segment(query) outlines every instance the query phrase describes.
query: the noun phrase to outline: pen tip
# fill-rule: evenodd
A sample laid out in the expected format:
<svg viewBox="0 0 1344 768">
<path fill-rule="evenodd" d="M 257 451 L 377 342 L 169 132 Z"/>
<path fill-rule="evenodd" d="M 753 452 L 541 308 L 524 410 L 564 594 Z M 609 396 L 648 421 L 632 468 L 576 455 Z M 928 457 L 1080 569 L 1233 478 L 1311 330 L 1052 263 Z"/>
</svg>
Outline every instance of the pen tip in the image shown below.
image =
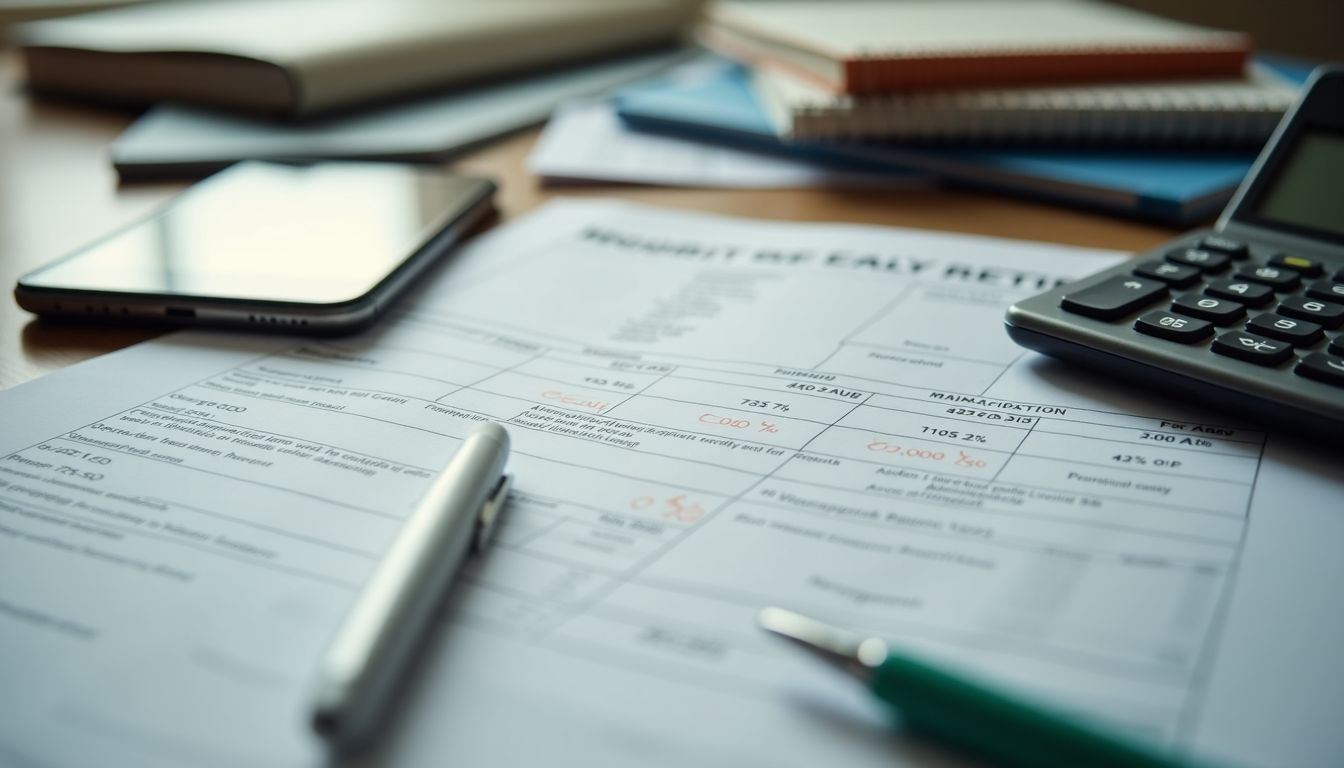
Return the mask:
<svg viewBox="0 0 1344 768">
<path fill-rule="evenodd" d="M 865 681 L 871 677 L 872 669 L 886 657 L 886 646 L 881 640 L 861 636 L 839 629 L 798 613 L 777 607 L 767 607 L 758 614 L 758 623 L 764 630 L 784 639 L 828 662 Z"/>
</svg>

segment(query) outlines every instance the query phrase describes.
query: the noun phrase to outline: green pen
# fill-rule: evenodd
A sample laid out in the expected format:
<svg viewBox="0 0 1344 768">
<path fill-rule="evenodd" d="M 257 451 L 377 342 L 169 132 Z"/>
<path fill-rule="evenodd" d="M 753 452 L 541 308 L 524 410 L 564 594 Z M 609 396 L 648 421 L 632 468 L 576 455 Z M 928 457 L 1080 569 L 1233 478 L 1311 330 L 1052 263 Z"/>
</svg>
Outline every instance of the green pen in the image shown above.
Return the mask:
<svg viewBox="0 0 1344 768">
<path fill-rule="evenodd" d="M 1100 729 L 1061 711 L 1055 711 L 889 651 L 883 639 L 856 636 L 790 611 L 774 607 L 764 609 L 758 617 L 762 628 L 797 645 L 827 661 L 865 683 L 875 696 L 898 708 L 911 728 L 1007 765 L 1038 768 L 1194 768 L 1197 764 Z"/>
</svg>

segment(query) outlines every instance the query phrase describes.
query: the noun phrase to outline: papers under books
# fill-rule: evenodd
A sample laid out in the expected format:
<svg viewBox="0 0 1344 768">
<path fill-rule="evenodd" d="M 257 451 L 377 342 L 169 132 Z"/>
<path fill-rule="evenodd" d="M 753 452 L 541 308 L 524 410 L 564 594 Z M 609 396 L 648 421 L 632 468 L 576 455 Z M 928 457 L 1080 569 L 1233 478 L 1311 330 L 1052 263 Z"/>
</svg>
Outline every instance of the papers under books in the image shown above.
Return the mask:
<svg viewBox="0 0 1344 768">
<path fill-rule="evenodd" d="M 915 172 L 868 172 L 839 170 L 820 163 L 666 135 L 634 131 L 619 120 L 613 103 L 607 100 L 570 102 L 555 111 L 527 162 L 528 168 L 552 184 L 598 181 L 694 187 L 762 188 L 812 187 L 905 187 L 932 182 L 928 175 Z"/>
</svg>

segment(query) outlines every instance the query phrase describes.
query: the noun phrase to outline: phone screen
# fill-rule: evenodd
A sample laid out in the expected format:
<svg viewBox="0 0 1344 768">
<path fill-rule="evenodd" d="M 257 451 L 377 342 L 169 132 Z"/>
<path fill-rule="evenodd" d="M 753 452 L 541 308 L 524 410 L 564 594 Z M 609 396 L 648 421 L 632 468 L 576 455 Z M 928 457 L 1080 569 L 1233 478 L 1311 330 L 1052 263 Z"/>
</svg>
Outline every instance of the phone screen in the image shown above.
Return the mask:
<svg viewBox="0 0 1344 768">
<path fill-rule="evenodd" d="M 165 209 L 23 279 L 25 287 L 334 305 L 364 296 L 480 195 L 480 182 L 444 174 L 427 173 L 403 166 L 353 163 L 304 167 L 245 162 L 210 178 L 179 196 Z"/>
</svg>

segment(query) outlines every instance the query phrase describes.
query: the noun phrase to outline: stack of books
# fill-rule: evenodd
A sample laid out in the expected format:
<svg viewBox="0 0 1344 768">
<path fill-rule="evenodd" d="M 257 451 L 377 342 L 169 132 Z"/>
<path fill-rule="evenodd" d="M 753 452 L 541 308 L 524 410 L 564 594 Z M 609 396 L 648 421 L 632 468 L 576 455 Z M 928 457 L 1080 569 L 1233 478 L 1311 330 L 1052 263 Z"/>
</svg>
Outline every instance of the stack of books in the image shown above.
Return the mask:
<svg viewBox="0 0 1344 768">
<path fill-rule="evenodd" d="M 638 89 L 621 99 L 621 115 L 636 128 L 688 132 L 856 166 L 927 170 L 953 180 L 1134 214 L 1180 224 L 1207 217 L 1223 206 L 1295 96 L 1304 74 L 1251 61 L 1251 42 L 1245 35 L 1186 24 L 1091 0 L 906 0 L 898 3 L 840 0 L 824 3 L 721 0 L 708 8 L 701 38 L 710 47 L 739 64 L 725 67 L 716 82 Z"/>
<path fill-rule="evenodd" d="M 518 0 L 490 3 L 465 0 L 194 0 L 187 2 L 159 2 L 20 25 L 15 34 L 26 71 L 26 85 L 33 92 L 100 103 L 152 108 L 111 150 L 121 177 L 207 174 L 238 160 L 386 159 L 437 162 L 477 142 L 541 121 L 564 99 L 605 91 L 660 71 L 681 57 L 681 41 L 698 8 L 688 0 Z"/>
</svg>

